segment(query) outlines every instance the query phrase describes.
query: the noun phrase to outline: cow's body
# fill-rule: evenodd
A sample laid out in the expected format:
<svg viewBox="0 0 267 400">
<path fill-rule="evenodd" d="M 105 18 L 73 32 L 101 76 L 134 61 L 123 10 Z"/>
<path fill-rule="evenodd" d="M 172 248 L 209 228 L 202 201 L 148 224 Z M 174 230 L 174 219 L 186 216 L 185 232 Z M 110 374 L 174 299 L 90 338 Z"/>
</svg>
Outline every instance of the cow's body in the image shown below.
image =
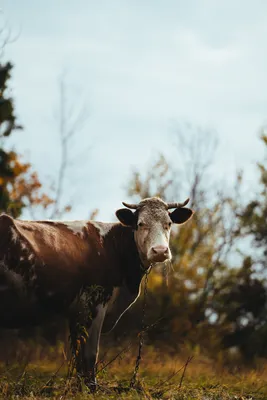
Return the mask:
<svg viewBox="0 0 267 400">
<path fill-rule="evenodd" d="M 105 318 L 104 331 L 110 330 L 124 312 L 138 297 L 142 276 L 151 263 L 145 261 L 138 243 L 141 239 L 136 236 L 137 227 L 124 226 L 120 223 L 105 223 L 90 221 L 59 222 L 55 221 L 25 221 L 15 220 L 4 214 L 0 218 L 0 328 L 18 328 L 38 324 L 45 319 L 57 314 L 65 315 L 69 320 L 73 353 L 77 355 L 77 371 L 91 383 L 95 384 L 95 364 L 97 357 L 100 333 Z M 155 256 L 160 258 L 158 247 L 153 247 Z"/>
</svg>

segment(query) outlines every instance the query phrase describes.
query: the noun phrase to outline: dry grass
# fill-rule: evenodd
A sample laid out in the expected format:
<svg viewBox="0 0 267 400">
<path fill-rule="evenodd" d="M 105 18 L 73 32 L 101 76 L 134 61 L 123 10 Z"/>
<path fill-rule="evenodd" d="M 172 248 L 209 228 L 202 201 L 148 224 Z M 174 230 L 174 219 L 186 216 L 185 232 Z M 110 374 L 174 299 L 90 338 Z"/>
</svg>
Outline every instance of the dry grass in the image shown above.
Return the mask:
<svg viewBox="0 0 267 400">
<path fill-rule="evenodd" d="M 158 352 L 151 348 L 146 346 L 141 365 L 137 383 L 134 389 L 129 389 L 129 384 L 133 371 L 135 360 L 133 352 L 127 352 L 118 358 L 105 369 L 101 369 L 106 362 L 114 357 L 115 352 L 109 351 L 104 362 L 99 365 L 101 371 L 98 375 L 99 387 L 96 394 L 91 395 L 84 386 L 81 393 L 77 389 L 77 382 L 75 378 L 69 380 L 66 378 L 67 362 L 52 362 L 47 359 L 33 364 L 28 364 L 24 367 L 13 365 L 8 368 L 1 366 L 0 387 L 0 398 L 25 399 L 93 399 L 97 400 L 112 399 L 147 399 L 202 400 L 267 399 L 267 363 L 258 360 L 257 366 L 252 369 L 237 366 L 230 368 L 224 367 L 221 361 L 214 361 L 196 354 L 185 369 L 185 364 L 191 354 L 178 355 L 167 352 Z"/>
</svg>

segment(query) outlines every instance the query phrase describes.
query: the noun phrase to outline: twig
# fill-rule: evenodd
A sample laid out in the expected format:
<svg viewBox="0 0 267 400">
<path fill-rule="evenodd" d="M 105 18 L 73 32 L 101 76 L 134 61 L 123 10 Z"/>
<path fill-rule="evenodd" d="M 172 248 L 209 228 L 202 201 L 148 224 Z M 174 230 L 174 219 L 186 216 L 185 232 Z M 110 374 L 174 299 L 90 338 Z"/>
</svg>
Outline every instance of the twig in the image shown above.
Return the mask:
<svg viewBox="0 0 267 400">
<path fill-rule="evenodd" d="M 133 343 L 131 342 L 124 348 L 115 356 L 108 362 L 99 370 L 97 371 L 96 375 L 98 374 L 105 369 L 118 358 L 124 353 L 126 352 L 132 347 Z"/>
<path fill-rule="evenodd" d="M 61 369 L 65 363 L 66 362 L 65 358 L 59 367 L 56 371 L 50 378 L 41 388 L 39 391 L 39 394 L 41 394 L 44 389 L 55 379 L 58 373 Z"/>
<path fill-rule="evenodd" d="M 155 387 L 158 388 L 158 387 L 163 385 L 165 384 L 172 379 L 173 379 L 173 377 L 177 375 L 183 368 L 184 370 L 184 366 L 183 366 L 176 371 L 172 372 L 168 378 L 164 380 L 157 383 Z"/>
<path fill-rule="evenodd" d="M 108 362 L 98 371 L 97 370 L 97 374 L 102 371 L 108 366 L 112 363 L 124 353 L 126 352 L 132 347 L 133 343 L 131 340 L 128 345 L 125 347 L 115 356 Z M 164 317 L 161 317 L 153 323 L 148 326 L 143 330 L 139 332 L 138 331 L 137 337 L 141 336 L 140 335 L 145 333 L 156 326 L 163 318 Z M 99 364 L 100 364 L 100 362 L 96 363 Z"/>
<path fill-rule="evenodd" d="M 262 389 L 267 386 L 267 384 L 263 385 L 259 387 L 254 391 L 250 392 L 253 394 L 257 393 Z"/>
<path fill-rule="evenodd" d="M 184 366 L 182 375 L 180 381 L 178 389 L 180 389 L 182 386 L 183 381 L 187 367 L 189 363 L 190 363 L 193 358 L 193 356 L 192 356 L 188 357 L 188 358 Z"/>
</svg>

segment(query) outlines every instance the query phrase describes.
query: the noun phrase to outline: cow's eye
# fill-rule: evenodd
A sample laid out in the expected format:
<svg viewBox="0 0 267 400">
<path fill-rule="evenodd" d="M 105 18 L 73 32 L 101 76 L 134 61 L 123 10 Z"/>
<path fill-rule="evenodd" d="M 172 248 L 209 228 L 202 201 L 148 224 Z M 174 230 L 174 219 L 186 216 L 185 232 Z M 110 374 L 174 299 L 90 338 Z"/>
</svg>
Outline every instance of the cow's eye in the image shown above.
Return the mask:
<svg viewBox="0 0 267 400">
<path fill-rule="evenodd" d="M 141 227 L 139 228 L 144 227 L 144 223 L 143 222 L 140 222 L 138 223 L 138 227 Z"/>
<path fill-rule="evenodd" d="M 170 221 L 168 224 L 168 228 L 171 228 L 172 223 Z"/>
</svg>

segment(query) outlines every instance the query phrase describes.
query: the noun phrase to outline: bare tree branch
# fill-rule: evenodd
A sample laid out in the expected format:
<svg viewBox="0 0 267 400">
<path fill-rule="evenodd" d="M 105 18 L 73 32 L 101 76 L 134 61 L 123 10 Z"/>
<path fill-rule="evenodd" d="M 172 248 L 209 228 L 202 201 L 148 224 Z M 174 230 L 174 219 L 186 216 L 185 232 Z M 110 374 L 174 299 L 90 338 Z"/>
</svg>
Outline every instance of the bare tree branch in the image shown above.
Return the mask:
<svg viewBox="0 0 267 400">
<path fill-rule="evenodd" d="M 190 191 L 190 205 L 196 210 L 198 210 L 200 206 L 199 202 L 202 203 L 204 194 L 207 190 L 203 191 L 204 179 L 206 179 L 208 171 L 212 164 L 215 156 L 218 143 L 217 138 L 213 131 L 193 126 L 189 123 L 184 126 L 178 126 L 174 135 L 174 145 L 177 151 L 177 154 L 180 155 L 178 170 L 184 177 L 183 181 L 186 181 L 186 184 Z M 205 181 L 205 188 L 207 187 L 207 183 Z M 179 185 L 181 184 L 179 179 Z"/>
<path fill-rule="evenodd" d="M 6 45 L 16 42 L 20 35 L 21 31 L 21 28 L 15 35 L 12 31 L 7 21 L 5 20 L 1 22 L 0 21 L 1 26 L 0 31 L 0 59 L 3 58 Z M 0 10 L 0 17 L 3 17 L 3 12 L 4 11 Z"/>
<path fill-rule="evenodd" d="M 64 189 L 64 185 L 68 167 L 71 165 L 70 154 L 71 139 L 81 131 L 87 119 L 87 114 L 84 106 L 77 110 L 76 106 L 73 102 L 69 102 L 67 91 L 66 81 L 64 76 L 62 73 L 59 83 L 60 104 L 59 115 L 59 132 L 61 155 L 61 159 L 57 179 L 56 181 L 55 198 L 52 211 L 49 218 L 55 218 L 61 216 L 63 212 L 61 204 Z"/>
</svg>

